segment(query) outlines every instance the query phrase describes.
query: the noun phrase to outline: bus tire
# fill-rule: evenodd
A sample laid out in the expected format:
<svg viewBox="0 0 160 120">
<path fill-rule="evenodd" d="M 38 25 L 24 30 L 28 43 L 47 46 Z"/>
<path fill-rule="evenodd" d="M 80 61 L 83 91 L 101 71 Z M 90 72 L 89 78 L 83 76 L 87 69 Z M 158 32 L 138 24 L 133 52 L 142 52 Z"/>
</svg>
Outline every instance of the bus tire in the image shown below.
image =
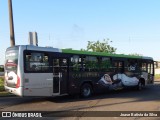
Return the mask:
<svg viewBox="0 0 160 120">
<path fill-rule="evenodd" d="M 93 89 L 92 91 L 92 86 L 90 84 L 86 83 L 84 83 L 81 87 L 80 93 L 83 98 L 86 98 L 92 95 Z"/>
<path fill-rule="evenodd" d="M 138 91 L 142 90 L 143 86 L 142 82 L 140 81 L 137 86 L 137 90 L 140 90 Z"/>
</svg>

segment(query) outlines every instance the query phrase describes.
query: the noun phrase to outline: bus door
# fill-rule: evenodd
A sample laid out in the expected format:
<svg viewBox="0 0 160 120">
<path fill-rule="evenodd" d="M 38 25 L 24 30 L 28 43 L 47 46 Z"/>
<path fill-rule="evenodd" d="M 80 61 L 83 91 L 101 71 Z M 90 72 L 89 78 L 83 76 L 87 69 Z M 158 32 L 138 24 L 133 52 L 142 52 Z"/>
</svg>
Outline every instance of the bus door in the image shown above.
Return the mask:
<svg viewBox="0 0 160 120">
<path fill-rule="evenodd" d="M 155 82 L 154 81 L 154 67 L 152 66 L 154 66 L 153 62 L 148 62 L 148 66 L 147 64 L 148 68 L 147 66 L 148 71 L 147 69 L 148 73 L 148 84 L 151 83 Z"/>
<path fill-rule="evenodd" d="M 68 59 L 66 58 L 53 58 L 53 95 L 58 95 L 67 93 L 67 88 L 68 72 Z"/>
</svg>

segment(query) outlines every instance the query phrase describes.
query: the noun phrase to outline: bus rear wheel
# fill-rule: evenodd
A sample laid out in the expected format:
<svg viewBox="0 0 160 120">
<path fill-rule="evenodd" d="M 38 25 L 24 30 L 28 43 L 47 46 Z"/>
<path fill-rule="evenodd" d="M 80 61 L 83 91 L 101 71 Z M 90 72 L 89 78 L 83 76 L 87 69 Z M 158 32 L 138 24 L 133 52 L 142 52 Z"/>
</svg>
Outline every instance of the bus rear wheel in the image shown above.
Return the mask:
<svg viewBox="0 0 160 120">
<path fill-rule="evenodd" d="M 137 90 L 140 90 L 138 91 L 142 90 L 143 86 L 142 82 L 139 82 L 137 86 Z"/>
<path fill-rule="evenodd" d="M 82 97 L 86 98 L 90 96 L 91 96 L 93 91 L 92 90 L 92 86 L 90 84 L 86 83 L 82 85 L 80 93 Z"/>
</svg>

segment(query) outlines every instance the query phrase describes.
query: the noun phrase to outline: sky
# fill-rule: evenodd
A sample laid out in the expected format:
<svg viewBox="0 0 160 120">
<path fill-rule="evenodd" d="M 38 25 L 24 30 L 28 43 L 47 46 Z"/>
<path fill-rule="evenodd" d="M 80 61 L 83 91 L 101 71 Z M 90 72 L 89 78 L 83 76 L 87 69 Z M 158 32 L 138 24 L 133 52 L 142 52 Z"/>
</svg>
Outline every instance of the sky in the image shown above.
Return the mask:
<svg viewBox="0 0 160 120">
<path fill-rule="evenodd" d="M 24 45 L 28 44 L 28 32 L 38 32 L 38 46 L 50 46 L 58 48 L 70 48 L 78 50 L 82 48 L 85 49 L 87 46 L 88 41 L 94 41 L 106 39 L 110 40 L 109 44 L 117 49 L 116 53 L 121 54 L 131 54 L 136 53 L 140 54 L 144 56 L 149 56 L 154 58 L 154 60 L 160 60 L 160 7 L 160 0 L 12 0 L 13 14 L 14 23 L 15 41 L 16 45 Z M 8 0 L 1 0 L 0 3 L 0 52 L 0 65 L 4 64 L 4 60 L 5 52 L 6 48 L 10 46 L 9 20 L 8 7 Z"/>
</svg>

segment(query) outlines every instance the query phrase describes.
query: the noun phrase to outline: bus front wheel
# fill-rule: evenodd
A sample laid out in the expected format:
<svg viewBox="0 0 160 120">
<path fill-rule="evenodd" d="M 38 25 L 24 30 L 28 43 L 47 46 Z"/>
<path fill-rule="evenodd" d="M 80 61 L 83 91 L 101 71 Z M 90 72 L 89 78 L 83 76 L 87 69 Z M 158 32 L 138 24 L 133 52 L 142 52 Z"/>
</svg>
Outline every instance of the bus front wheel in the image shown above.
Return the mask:
<svg viewBox="0 0 160 120">
<path fill-rule="evenodd" d="M 82 97 L 86 98 L 92 95 L 92 86 L 90 84 L 86 83 L 82 85 L 80 93 Z"/>
</svg>

